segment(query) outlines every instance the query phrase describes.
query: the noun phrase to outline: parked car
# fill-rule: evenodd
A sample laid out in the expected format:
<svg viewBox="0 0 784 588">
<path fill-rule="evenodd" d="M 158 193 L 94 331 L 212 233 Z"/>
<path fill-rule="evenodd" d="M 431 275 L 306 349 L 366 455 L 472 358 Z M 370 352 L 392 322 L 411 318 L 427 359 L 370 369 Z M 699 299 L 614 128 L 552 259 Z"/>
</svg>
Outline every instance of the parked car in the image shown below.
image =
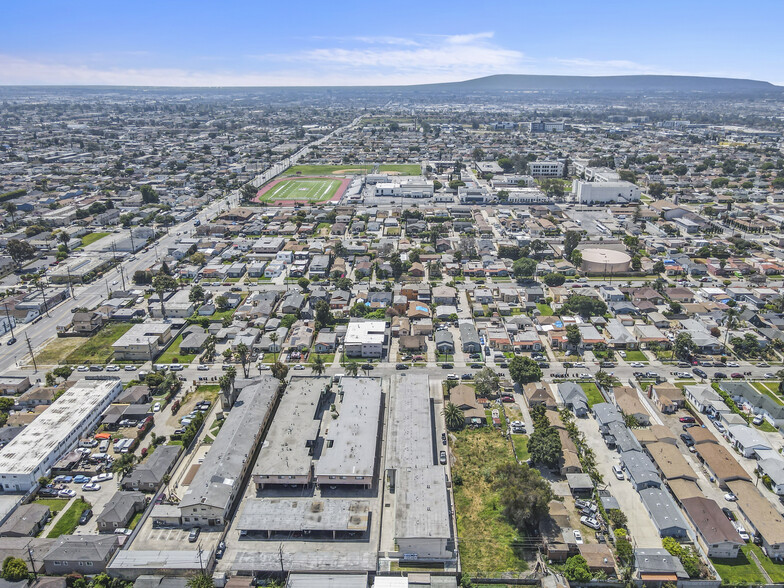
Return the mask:
<svg viewBox="0 0 784 588">
<path fill-rule="evenodd" d="M 707 378 L 707 373 L 703 370 L 699 368 L 695 367 L 692 370 L 694 374 L 695 374 L 701 378 Z"/>
<path fill-rule="evenodd" d="M 625 477 L 622 468 L 618 465 L 613 465 L 612 468 L 613 473 L 618 480 L 624 480 Z"/>
<path fill-rule="evenodd" d="M 133 365 L 126 365 L 124 368 L 125 371 L 135 371 L 137 368 L 137 366 Z"/>
<path fill-rule="evenodd" d="M 442 450 L 439 454 L 439 460 L 440 464 L 445 465 L 446 465 L 447 461 L 447 457 L 446 452 Z"/>
<path fill-rule="evenodd" d="M 400 363 L 396 364 L 396 370 L 407 370 L 408 368 L 409 367 L 405 364 L 403 363 Z"/>
<path fill-rule="evenodd" d="M 584 525 L 595 530 L 600 530 L 601 526 L 595 518 L 591 518 L 587 516 L 581 516 L 580 522 Z"/>
<path fill-rule="evenodd" d="M 303 370 L 305 369 L 303 365 L 301 364 L 297 364 L 292 368 L 295 370 Z"/>
<path fill-rule="evenodd" d="M 580 531 L 579 530 L 575 530 L 573 531 L 576 544 L 580 545 L 584 543 L 582 535 Z"/>
<path fill-rule="evenodd" d="M 197 541 L 200 534 L 200 527 L 194 527 L 190 532 L 188 536 L 188 540 L 190 543 L 194 543 Z"/>
<path fill-rule="evenodd" d="M 153 412 L 159 412 L 161 409 L 161 404 L 160 402 L 156 402 L 153 406 Z"/>
<path fill-rule="evenodd" d="M 722 511 L 725 515 L 731 521 L 735 521 L 737 517 L 736 516 L 734 512 L 730 509 L 726 507 L 722 507 Z"/>
<path fill-rule="evenodd" d="M 76 496 L 76 492 L 74 490 L 68 489 L 62 489 L 57 492 L 58 496 L 62 498 L 71 498 Z"/>
<path fill-rule="evenodd" d="M 716 379 L 725 379 L 727 378 L 727 374 L 723 372 L 715 372 L 713 378 Z"/>
<path fill-rule="evenodd" d="M 453 380 L 459 380 L 459 376 L 457 374 L 451 373 L 449 375 L 448 373 L 447 380 L 455 381 Z"/>
<path fill-rule="evenodd" d="M 501 401 L 504 403 L 512 403 L 514 402 L 514 398 L 511 396 L 507 395 L 503 395 L 502 397 L 501 395 Z"/>
<path fill-rule="evenodd" d="M 731 492 L 724 494 L 724 499 L 729 502 L 735 502 L 737 501 L 737 497 Z"/>
<path fill-rule="evenodd" d="M 90 477 L 83 475 L 78 475 L 73 478 L 74 483 L 79 484 L 83 484 L 89 482 L 90 482 Z"/>
<path fill-rule="evenodd" d="M 695 417 L 689 416 L 683 416 L 678 419 L 682 423 L 695 423 L 696 421 Z"/>
<path fill-rule="evenodd" d="M 226 546 L 225 541 L 220 541 L 216 550 L 216 559 L 222 559 L 226 549 Z"/>
<path fill-rule="evenodd" d="M 97 483 L 94 483 L 90 482 L 92 483 L 87 483 L 82 486 L 82 490 L 85 491 L 98 491 L 101 489 L 101 485 Z"/>
<path fill-rule="evenodd" d="M 694 441 L 692 437 L 688 433 L 684 433 L 679 436 L 687 447 L 691 447 L 694 445 Z"/>
<path fill-rule="evenodd" d="M 715 427 L 719 432 L 723 434 L 726 430 L 725 426 L 720 421 L 716 420 L 717 421 L 713 421 L 713 423 Z"/>
<path fill-rule="evenodd" d="M 197 368 L 198 371 L 207 371 L 210 369 L 208 365 L 204 364 L 199 364 Z"/>
<path fill-rule="evenodd" d="M 752 421 L 753 424 L 758 426 L 762 424 L 765 418 L 761 415 L 756 415 Z"/>
<path fill-rule="evenodd" d="M 467 373 L 461 375 L 461 380 L 472 380 L 473 378 L 473 374 L 469 373 Z"/>
<path fill-rule="evenodd" d="M 79 525 L 85 525 L 91 518 L 93 513 L 91 509 L 87 508 L 89 509 L 84 510 L 81 515 L 78 522 Z"/>
</svg>

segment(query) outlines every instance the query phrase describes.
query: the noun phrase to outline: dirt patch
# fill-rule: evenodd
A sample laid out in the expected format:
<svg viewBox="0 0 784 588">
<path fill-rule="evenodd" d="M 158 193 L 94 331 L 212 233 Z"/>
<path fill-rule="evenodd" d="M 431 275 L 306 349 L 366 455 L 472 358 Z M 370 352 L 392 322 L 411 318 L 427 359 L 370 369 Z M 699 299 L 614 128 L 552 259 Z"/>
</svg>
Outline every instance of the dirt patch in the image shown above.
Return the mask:
<svg viewBox="0 0 784 588">
<path fill-rule="evenodd" d="M 362 173 L 366 170 L 360 169 L 344 169 L 340 170 L 336 170 L 331 172 L 332 175 L 359 174 Z"/>
</svg>

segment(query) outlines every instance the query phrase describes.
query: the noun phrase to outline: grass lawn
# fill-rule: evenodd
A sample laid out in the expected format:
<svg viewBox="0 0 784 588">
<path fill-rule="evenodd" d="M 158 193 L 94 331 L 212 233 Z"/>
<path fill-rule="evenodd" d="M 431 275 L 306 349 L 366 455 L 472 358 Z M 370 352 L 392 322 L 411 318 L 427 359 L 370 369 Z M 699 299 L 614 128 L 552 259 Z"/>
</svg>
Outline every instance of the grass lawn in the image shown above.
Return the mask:
<svg viewBox="0 0 784 588">
<path fill-rule="evenodd" d="M 542 316 L 551 316 L 553 315 L 553 311 L 549 304 L 541 303 L 537 303 L 536 306 L 537 308 L 540 312 Z"/>
<path fill-rule="evenodd" d="M 71 364 L 105 364 L 112 358 L 113 352 L 111 345 L 116 341 L 132 327 L 132 323 L 109 323 L 99 330 L 97 334 L 90 338 L 66 357 L 65 362 Z"/>
<path fill-rule="evenodd" d="M 180 354 L 180 345 L 183 339 L 183 335 L 179 335 L 156 361 L 156 364 L 167 364 L 176 363 L 187 364 L 192 362 L 196 356 L 195 354 Z"/>
<path fill-rule="evenodd" d="M 746 554 L 749 551 L 753 551 L 757 557 L 765 571 L 766 571 L 774 583 L 784 583 L 784 564 L 775 562 L 763 554 L 762 550 L 759 546 L 752 544 L 747 544 L 741 548 Z"/>
<path fill-rule="evenodd" d="M 47 537 L 50 538 L 57 538 L 62 535 L 70 535 L 77 528 L 79 519 L 83 511 L 91 507 L 88 502 L 77 499 L 72 504 L 62 515 L 61 517 L 52 528 Z"/>
<path fill-rule="evenodd" d="M 508 571 L 524 571 L 529 567 L 511 545 L 520 538 L 517 529 L 503 518 L 497 493 L 492 489 L 492 474 L 498 466 L 513 461 L 514 457 L 510 446 L 500 433 L 489 427 L 473 430 L 464 430 L 454 434 L 455 440 L 451 443 L 455 461 L 452 471 L 454 477 L 462 478 L 462 483 L 454 486 L 455 505 L 463 571 L 472 574 L 481 571 L 496 573 Z"/>
<path fill-rule="evenodd" d="M 682 381 L 677 381 L 675 382 L 675 386 L 681 389 L 685 388 L 686 386 L 695 385 L 697 381 L 693 380 L 680 380 Z"/>
<path fill-rule="evenodd" d="M 397 172 L 401 175 L 411 175 L 418 176 L 422 174 L 422 169 L 420 164 L 383 164 L 379 166 L 379 173 L 390 172 Z"/>
<path fill-rule="evenodd" d="M 606 402 L 606 400 L 601 393 L 595 383 L 591 382 L 583 382 L 579 384 L 583 390 L 586 394 L 588 401 L 589 408 L 596 404 Z"/>
<path fill-rule="evenodd" d="M 782 405 L 782 399 L 772 392 L 764 383 L 760 382 L 749 382 L 753 387 L 761 393 L 767 396 L 776 402 L 777 404 Z"/>
<path fill-rule="evenodd" d="M 68 503 L 68 499 L 54 498 L 39 498 L 35 500 L 35 503 L 45 505 L 49 507 L 51 512 L 53 513 L 61 511 L 66 505 Z"/>
<path fill-rule="evenodd" d="M 318 354 L 312 351 L 309 356 L 309 364 L 312 364 L 317 356 L 321 357 L 326 367 L 330 367 L 333 362 L 335 357 L 335 353 L 328 353 Z"/>
<path fill-rule="evenodd" d="M 748 557 L 749 545 L 746 545 L 741 548 L 741 552 L 736 559 L 710 559 L 722 579 L 724 585 L 764 584 L 766 581 L 756 564 Z M 761 551 L 758 556 L 762 556 Z"/>
<path fill-rule="evenodd" d="M 629 350 L 625 352 L 626 356 L 625 360 L 628 362 L 633 362 L 637 361 L 642 362 L 648 362 L 649 360 L 647 356 L 641 351 L 637 350 Z"/>
<path fill-rule="evenodd" d="M 299 165 L 293 166 L 286 170 L 283 175 L 288 176 L 294 176 L 298 174 L 305 175 L 318 175 L 322 174 L 339 175 L 351 175 L 363 173 L 371 173 L 373 166 L 367 165 L 363 166 L 358 164 L 338 164 L 336 165 Z M 419 170 L 416 175 L 421 174 Z"/>
<path fill-rule="evenodd" d="M 129 523 L 127 528 L 131 529 L 131 530 L 135 529 L 138 524 L 143 516 L 143 512 L 139 512 L 134 515 L 134 516 Z"/>
<path fill-rule="evenodd" d="M 515 449 L 517 457 L 520 461 L 525 461 L 529 459 L 529 453 L 527 447 L 528 439 L 528 435 L 521 435 L 515 434 L 511 436 Z"/>
<path fill-rule="evenodd" d="M 87 246 L 101 239 L 110 234 L 111 233 L 105 232 L 94 232 L 81 237 L 82 247 Z"/>
<path fill-rule="evenodd" d="M 89 337 L 58 337 L 49 343 L 41 352 L 36 355 L 36 360 L 39 365 L 57 365 L 84 343 L 88 341 Z"/>
<path fill-rule="evenodd" d="M 770 424 L 767 420 L 763 420 L 762 424 L 760 425 L 751 425 L 764 432 L 770 433 L 774 433 L 778 430 Z"/>
</svg>

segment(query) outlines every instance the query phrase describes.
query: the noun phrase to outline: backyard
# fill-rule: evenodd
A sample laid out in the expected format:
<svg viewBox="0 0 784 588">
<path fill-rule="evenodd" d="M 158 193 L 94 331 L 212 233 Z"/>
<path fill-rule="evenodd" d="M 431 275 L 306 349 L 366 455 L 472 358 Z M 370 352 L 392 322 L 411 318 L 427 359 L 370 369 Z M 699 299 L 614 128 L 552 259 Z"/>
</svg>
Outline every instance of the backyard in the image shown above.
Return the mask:
<svg viewBox="0 0 784 588">
<path fill-rule="evenodd" d="M 180 354 L 180 345 L 183 339 L 183 335 L 179 335 L 156 361 L 157 364 L 167 364 L 178 363 L 187 364 L 192 362 L 196 356 L 195 354 Z"/>
<path fill-rule="evenodd" d="M 603 396 L 599 390 L 596 384 L 592 382 L 583 382 L 579 384 L 583 390 L 586 394 L 588 401 L 589 408 L 593 406 L 593 405 L 606 402 L 605 398 Z"/>
<path fill-rule="evenodd" d="M 109 362 L 113 355 L 112 344 L 116 341 L 132 327 L 132 323 L 110 323 L 102 327 L 97 334 L 87 339 L 78 347 L 66 356 L 65 363 L 74 364 L 104 364 Z"/>
<path fill-rule="evenodd" d="M 105 232 L 94 232 L 81 237 L 82 247 L 85 247 L 105 237 L 111 233 Z"/>
<path fill-rule="evenodd" d="M 515 460 L 510 445 L 501 434 L 491 428 L 465 430 L 452 434 L 451 449 L 455 459 L 453 469 L 455 508 L 463 571 L 472 574 L 481 571 L 493 574 L 508 571 L 524 571 L 528 566 L 514 546 L 519 536 L 515 527 L 505 520 L 502 514 L 497 493 L 492 487 L 492 474 L 499 465 Z"/>
<path fill-rule="evenodd" d="M 70 535 L 77 528 L 79 519 L 83 511 L 91 507 L 89 503 L 81 499 L 74 500 L 70 507 L 66 510 L 53 526 L 47 536 L 49 539 L 57 538 L 63 535 Z"/>
<path fill-rule="evenodd" d="M 641 351 L 637 350 L 628 350 L 624 352 L 626 355 L 625 360 L 628 362 L 648 362 L 649 360 L 647 356 Z"/>
</svg>

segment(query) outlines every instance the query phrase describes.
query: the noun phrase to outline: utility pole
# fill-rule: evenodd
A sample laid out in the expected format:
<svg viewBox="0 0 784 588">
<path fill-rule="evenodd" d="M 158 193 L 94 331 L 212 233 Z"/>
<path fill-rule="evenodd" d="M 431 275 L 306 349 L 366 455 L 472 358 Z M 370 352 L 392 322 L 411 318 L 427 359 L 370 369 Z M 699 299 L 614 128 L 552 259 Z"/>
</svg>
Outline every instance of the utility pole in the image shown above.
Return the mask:
<svg viewBox="0 0 784 588">
<path fill-rule="evenodd" d="M 48 309 L 48 303 L 47 305 L 46 295 L 43 284 L 42 282 L 38 281 L 38 285 L 41 292 L 42 298 L 44 305 L 45 312 L 47 317 L 50 317 Z"/>
<path fill-rule="evenodd" d="M 68 284 L 70 288 L 71 292 L 71 295 L 74 300 L 76 299 L 75 292 L 74 288 L 73 287 L 72 280 L 70 272 L 70 267 L 66 264 L 66 268 L 68 276 Z"/>
<path fill-rule="evenodd" d="M 36 374 L 37 372 L 37 366 L 31 344 L 29 340 L 29 337 L 25 331 L 26 342 L 32 359 L 34 366 L 34 370 Z"/>
<path fill-rule="evenodd" d="M 283 560 L 282 544 L 283 543 L 279 544 L 279 558 L 281 570 L 281 574 L 283 574 L 285 578 L 285 572 Z"/>
<path fill-rule="evenodd" d="M 198 554 L 200 565 L 201 575 L 204 575 L 204 570 L 203 566 L 202 553 L 203 553 L 201 541 L 198 546 Z"/>
<path fill-rule="evenodd" d="M 6 316 L 10 330 L 12 338 L 13 339 L 15 338 L 13 330 L 13 326 L 10 315 L 9 314 L 8 308 L 8 304 L 4 302 L 4 305 Z"/>
<path fill-rule="evenodd" d="M 32 571 L 36 580 L 38 579 L 37 571 L 35 565 L 33 557 L 32 550 L 28 542 L 27 549 L 29 558 L 31 566 Z"/>
<path fill-rule="evenodd" d="M 119 267 L 121 279 L 122 281 L 123 291 L 126 291 L 126 285 L 124 275 L 124 270 L 122 265 L 121 263 Z"/>
</svg>

